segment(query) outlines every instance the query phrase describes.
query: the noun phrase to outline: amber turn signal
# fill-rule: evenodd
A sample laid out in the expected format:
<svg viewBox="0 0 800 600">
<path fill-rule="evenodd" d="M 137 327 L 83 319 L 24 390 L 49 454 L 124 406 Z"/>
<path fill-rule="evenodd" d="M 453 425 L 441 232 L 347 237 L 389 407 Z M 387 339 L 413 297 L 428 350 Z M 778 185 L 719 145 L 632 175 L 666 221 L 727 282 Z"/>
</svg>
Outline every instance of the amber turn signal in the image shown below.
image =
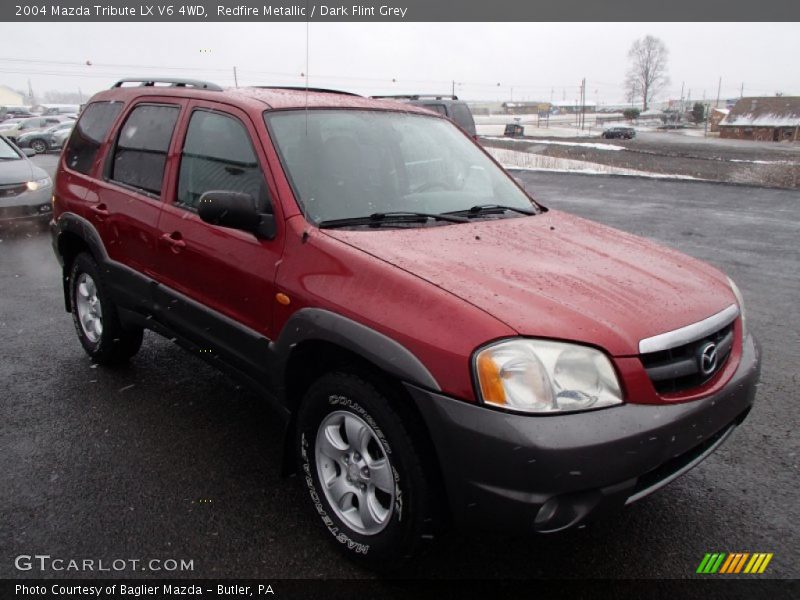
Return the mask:
<svg viewBox="0 0 800 600">
<path fill-rule="evenodd" d="M 500 371 L 498 366 L 488 353 L 479 356 L 477 365 L 482 396 L 485 401 L 494 404 L 502 405 L 506 403 L 505 394 L 500 375 Z"/>
</svg>

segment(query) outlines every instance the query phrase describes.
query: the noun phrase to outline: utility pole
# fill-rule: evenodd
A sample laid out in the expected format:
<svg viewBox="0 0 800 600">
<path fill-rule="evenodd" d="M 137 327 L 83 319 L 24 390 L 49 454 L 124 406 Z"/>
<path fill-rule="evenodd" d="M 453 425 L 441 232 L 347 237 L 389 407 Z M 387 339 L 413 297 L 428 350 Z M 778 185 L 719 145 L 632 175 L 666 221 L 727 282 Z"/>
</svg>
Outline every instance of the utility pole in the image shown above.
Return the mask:
<svg viewBox="0 0 800 600">
<path fill-rule="evenodd" d="M 32 86 L 31 81 L 32 80 L 28 79 L 28 94 L 30 98 L 31 105 L 37 104 L 36 103 Z"/>
<path fill-rule="evenodd" d="M 740 98 L 743 98 L 743 96 L 744 82 L 742 82 L 740 90 Z"/>
<path fill-rule="evenodd" d="M 716 108 L 719 108 L 720 97 L 721 91 L 721 78 L 720 76 L 719 80 L 717 97 L 716 102 Z"/>
<path fill-rule="evenodd" d="M 240 87 L 238 85 L 237 66 L 233 66 L 233 71 L 235 86 L 236 88 Z"/>
<path fill-rule="evenodd" d="M 456 81 L 452 80 L 451 92 L 451 96 L 455 96 L 455 82 Z"/>
<path fill-rule="evenodd" d="M 705 110 L 706 108 L 705 114 L 704 137 L 707 137 L 708 130 L 708 126 L 710 114 L 710 104 L 705 104 Z"/>
<path fill-rule="evenodd" d="M 580 129 L 584 131 L 585 123 L 586 99 L 586 80 L 587 79 L 583 78 L 581 84 L 581 96 L 580 119 Z"/>
</svg>

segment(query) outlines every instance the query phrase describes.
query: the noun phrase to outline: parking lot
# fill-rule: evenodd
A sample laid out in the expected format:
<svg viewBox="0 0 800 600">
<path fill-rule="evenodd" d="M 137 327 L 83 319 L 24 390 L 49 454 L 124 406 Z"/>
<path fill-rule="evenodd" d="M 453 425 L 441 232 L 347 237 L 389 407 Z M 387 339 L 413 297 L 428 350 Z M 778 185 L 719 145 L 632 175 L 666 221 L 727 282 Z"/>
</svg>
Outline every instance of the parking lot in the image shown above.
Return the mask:
<svg viewBox="0 0 800 600">
<path fill-rule="evenodd" d="M 280 433 L 260 399 L 163 338 L 148 333 L 142 351 L 123 369 L 109 370 L 92 365 L 77 341 L 70 316 L 64 312 L 59 269 L 46 233 L 26 231 L 0 236 L 1 327 L 4 351 L 0 369 L 4 399 L 0 404 L 0 470 L 4 474 L 0 497 L 0 577 L 19 577 L 14 556 L 39 553 L 68 558 L 191 559 L 193 572 L 158 572 L 157 576 L 345 578 L 374 576 L 342 559 L 326 541 L 296 480 L 280 478 Z M 684 477 L 606 521 L 562 534 L 509 540 L 478 532 L 458 532 L 439 540 L 428 555 L 415 562 L 401 575 L 426 578 L 495 578 L 542 577 L 607 578 L 692 577 L 705 552 L 774 552 L 768 576 L 798 578 L 798 519 L 798 366 L 800 362 L 800 193 L 796 191 L 636 178 L 517 172 L 522 184 L 546 205 L 660 241 L 721 268 L 739 283 L 746 300 L 748 325 L 762 344 L 764 362 L 757 404 L 748 419 L 716 453 Z M 35 161 L 52 173 L 56 156 L 37 156 Z"/>
</svg>

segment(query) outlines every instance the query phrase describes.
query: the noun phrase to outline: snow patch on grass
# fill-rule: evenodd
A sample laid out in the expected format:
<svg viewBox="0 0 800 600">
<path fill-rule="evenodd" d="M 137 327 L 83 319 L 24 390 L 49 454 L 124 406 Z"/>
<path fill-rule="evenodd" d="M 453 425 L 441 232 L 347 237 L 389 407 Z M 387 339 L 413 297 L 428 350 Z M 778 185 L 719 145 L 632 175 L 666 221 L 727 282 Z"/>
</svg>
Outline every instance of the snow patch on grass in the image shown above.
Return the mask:
<svg viewBox="0 0 800 600">
<path fill-rule="evenodd" d="M 702 181 L 702 179 L 686 175 L 653 173 L 645 171 L 616 167 L 597 163 L 552 157 L 501 148 L 484 147 L 504 168 L 511 169 L 556 172 L 565 172 L 604 175 L 621 175 L 645 177 L 661 179 L 674 179 Z"/>
<path fill-rule="evenodd" d="M 625 150 L 625 147 L 603 143 L 573 142 L 546 140 L 538 140 L 519 139 L 504 137 L 485 137 L 484 139 L 490 140 L 511 142 L 518 143 L 524 143 L 528 145 L 553 145 L 570 146 L 583 147 L 601 150 L 618 151 Z"/>
</svg>

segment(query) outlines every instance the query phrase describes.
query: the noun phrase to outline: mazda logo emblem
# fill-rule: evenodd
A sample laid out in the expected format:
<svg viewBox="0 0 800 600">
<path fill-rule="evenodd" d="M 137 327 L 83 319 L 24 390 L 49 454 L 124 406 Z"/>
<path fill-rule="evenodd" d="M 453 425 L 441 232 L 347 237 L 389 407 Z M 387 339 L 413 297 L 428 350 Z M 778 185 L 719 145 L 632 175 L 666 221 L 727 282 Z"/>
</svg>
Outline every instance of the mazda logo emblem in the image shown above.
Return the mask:
<svg viewBox="0 0 800 600">
<path fill-rule="evenodd" d="M 701 347 L 698 358 L 698 365 L 701 372 L 704 376 L 711 375 L 716 370 L 718 361 L 718 353 L 717 344 L 710 342 Z"/>
</svg>

